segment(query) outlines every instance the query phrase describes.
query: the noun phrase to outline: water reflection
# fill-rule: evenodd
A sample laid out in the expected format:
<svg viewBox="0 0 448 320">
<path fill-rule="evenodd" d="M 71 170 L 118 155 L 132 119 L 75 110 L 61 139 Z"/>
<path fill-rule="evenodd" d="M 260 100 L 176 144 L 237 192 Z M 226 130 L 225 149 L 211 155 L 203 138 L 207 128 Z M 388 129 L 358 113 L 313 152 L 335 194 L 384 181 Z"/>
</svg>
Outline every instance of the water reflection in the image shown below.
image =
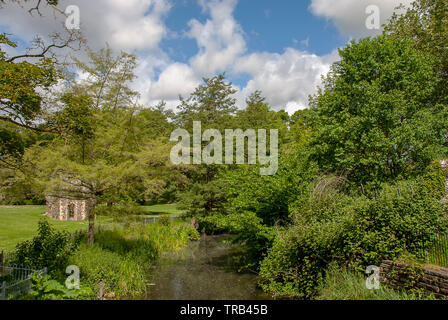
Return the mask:
<svg viewBox="0 0 448 320">
<path fill-rule="evenodd" d="M 228 235 L 202 237 L 201 241 L 191 242 L 186 249 L 176 253 L 172 253 L 161 258 L 157 264 L 151 271 L 153 275 L 152 283 L 149 289 L 150 293 L 147 298 L 153 300 L 265 300 L 270 298 L 257 287 L 257 276 L 253 274 L 235 272 L 235 261 L 240 253 L 237 246 L 231 244 L 227 241 Z"/>
</svg>

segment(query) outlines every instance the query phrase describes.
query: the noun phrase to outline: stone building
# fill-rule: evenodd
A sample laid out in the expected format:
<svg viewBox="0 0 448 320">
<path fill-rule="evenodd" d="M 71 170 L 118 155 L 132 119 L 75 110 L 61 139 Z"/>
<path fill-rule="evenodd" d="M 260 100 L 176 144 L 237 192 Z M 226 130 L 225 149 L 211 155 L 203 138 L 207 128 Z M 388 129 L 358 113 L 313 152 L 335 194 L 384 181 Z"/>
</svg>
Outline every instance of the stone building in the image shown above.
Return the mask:
<svg viewBox="0 0 448 320">
<path fill-rule="evenodd" d="M 61 180 L 61 182 L 58 186 L 57 191 L 54 191 L 54 194 L 48 195 L 46 197 L 46 211 L 45 215 L 55 220 L 68 221 L 79 221 L 88 219 L 89 212 L 95 207 L 96 201 L 89 196 L 90 194 L 88 189 L 84 186 L 80 180 L 76 179 L 65 178 Z"/>
<path fill-rule="evenodd" d="M 59 197 L 51 196 L 46 196 L 46 211 L 45 215 L 55 220 L 68 221 L 75 221 L 86 220 L 90 211 L 94 206 L 94 201 L 86 199 L 79 200 L 79 199 L 76 200 Z"/>
</svg>

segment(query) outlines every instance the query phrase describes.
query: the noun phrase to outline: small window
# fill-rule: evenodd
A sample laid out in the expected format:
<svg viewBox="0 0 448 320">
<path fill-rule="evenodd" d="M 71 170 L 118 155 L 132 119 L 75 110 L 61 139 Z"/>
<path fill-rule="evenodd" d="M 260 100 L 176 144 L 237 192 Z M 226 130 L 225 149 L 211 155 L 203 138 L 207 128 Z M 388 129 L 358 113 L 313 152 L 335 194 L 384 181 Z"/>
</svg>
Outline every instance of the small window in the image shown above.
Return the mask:
<svg viewBox="0 0 448 320">
<path fill-rule="evenodd" d="M 75 217 L 75 205 L 72 203 L 70 203 L 68 207 L 68 213 L 69 219 L 74 219 Z"/>
</svg>

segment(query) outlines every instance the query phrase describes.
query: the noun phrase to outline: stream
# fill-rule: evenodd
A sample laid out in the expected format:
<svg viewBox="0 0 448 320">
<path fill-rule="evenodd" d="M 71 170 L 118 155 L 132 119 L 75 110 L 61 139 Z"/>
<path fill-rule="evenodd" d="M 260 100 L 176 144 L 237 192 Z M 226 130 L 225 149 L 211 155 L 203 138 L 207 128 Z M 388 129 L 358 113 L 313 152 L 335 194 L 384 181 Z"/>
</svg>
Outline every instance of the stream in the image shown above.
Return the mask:
<svg viewBox="0 0 448 320">
<path fill-rule="evenodd" d="M 146 299 L 151 300 L 267 300 L 272 299 L 257 287 L 258 276 L 251 273 L 238 273 L 235 269 L 235 261 L 241 253 L 237 246 L 228 242 L 229 236 L 223 235 L 216 236 L 202 236 L 200 241 L 190 242 L 186 248 L 178 252 L 166 254 L 151 268 L 152 279 Z"/>
</svg>

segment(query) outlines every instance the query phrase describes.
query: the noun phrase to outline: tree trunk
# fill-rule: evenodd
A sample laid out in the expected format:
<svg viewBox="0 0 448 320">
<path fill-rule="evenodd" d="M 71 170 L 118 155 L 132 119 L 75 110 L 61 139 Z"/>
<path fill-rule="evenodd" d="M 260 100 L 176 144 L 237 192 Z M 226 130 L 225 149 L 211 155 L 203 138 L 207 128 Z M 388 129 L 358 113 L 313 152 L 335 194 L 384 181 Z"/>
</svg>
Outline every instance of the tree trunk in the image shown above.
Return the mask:
<svg viewBox="0 0 448 320">
<path fill-rule="evenodd" d="M 96 214 L 93 214 L 89 215 L 89 222 L 88 239 L 88 245 L 92 245 L 94 243 L 95 231 L 95 222 Z"/>
</svg>

